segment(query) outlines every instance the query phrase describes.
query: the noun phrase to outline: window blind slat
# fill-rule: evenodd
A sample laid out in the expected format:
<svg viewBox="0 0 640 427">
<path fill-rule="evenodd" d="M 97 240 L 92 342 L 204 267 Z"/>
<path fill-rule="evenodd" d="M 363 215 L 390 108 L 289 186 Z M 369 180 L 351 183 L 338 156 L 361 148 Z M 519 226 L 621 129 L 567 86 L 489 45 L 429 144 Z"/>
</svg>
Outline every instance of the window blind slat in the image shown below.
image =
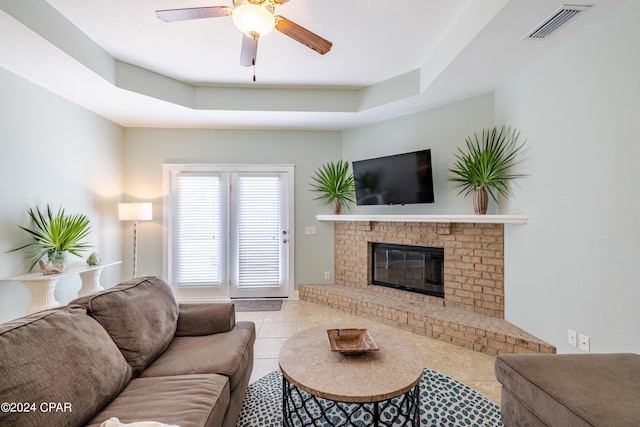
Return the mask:
<svg viewBox="0 0 640 427">
<path fill-rule="evenodd" d="M 280 282 L 280 237 L 281 229 L 280 207 L 281 201 L 279 176 L 249 175 L 240 175 L 237 182 L 238 230 L 238 287 L 278 286 Z"/>
<path fill-rule="evenodd" d="M 177 279 L 179 285 L 219 285 L 221 280 L 220 273 L 221 254 L 220 223 L 220 190 L 220 177 L 215 175 L 178 175 L 177 180 L 178 189 L 177 196 L 176 223 L 177 239 Z"/>
<path fill-rule="evenodd" d="M 233 271 L 233 285 L 240 289 L 280 287 L 283 283 L 282 236 L 282 175 L 277 173 L 187 172 L 177 174 L 174 193 L 175 197 L 172 209 L 174 242 L 173 249 L 174 264 L 173 275 L 179 287 L 195 286 L 224 288 L 229 282 L 228 272 Z M 231 224 L 236 226 L 230 236 L 222 234 L 229 224 L 223 224 L 227 215 L 234 219 Z M 231 176 L 234 184 L 232 193 L 226 184 Z M 234 252 L 227 254 L 228 248 L 235 248 Z M 226 240 L 232 238 L 230 245 Z"/>
</svg>

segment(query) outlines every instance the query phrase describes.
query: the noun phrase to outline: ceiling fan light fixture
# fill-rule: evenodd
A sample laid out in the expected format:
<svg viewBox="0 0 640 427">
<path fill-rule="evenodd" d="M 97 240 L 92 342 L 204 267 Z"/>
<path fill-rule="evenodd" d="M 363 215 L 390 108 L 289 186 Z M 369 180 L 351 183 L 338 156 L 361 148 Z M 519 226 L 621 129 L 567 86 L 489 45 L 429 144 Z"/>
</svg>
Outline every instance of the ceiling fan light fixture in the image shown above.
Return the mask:
<svg viewBox="0 0 640 427">
<path fill-rule="evenodd" d="M 264 36 L 273 30 L 275 26 L 275 17 L 269 10 L 259 5 L 247 2 L 233 9 L 232 18 L 235 25 L 240 31 L 253 38 Z"/>
</svg>

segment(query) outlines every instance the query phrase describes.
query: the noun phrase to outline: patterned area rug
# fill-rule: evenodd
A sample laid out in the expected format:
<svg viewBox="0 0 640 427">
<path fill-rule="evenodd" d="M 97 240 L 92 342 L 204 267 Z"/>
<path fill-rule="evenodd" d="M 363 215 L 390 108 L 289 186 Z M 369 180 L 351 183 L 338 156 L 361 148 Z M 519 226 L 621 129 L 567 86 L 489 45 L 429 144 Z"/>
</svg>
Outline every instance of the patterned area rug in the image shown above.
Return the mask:
<svg viewBox="0 0 640 427">
<path fill-rule="evenodd" d="M 420 382 L 420 426 L 457 427 L 502 427 L 500 407 L 476 391 L 452 378 L 429 369 L 425 369 L 423 377 Z M 282 374 L 277 370 L 249 385 L 239 417 L 237 427 L 278 427 L 283 425 L 282 410 Z M 366 424 L 357 420 L 352 425 L 358 426 Z M 333 425 L 328 422 L 316 427 Z M 401 422 L 394 425 L 404 425 Z"/>
</svg>

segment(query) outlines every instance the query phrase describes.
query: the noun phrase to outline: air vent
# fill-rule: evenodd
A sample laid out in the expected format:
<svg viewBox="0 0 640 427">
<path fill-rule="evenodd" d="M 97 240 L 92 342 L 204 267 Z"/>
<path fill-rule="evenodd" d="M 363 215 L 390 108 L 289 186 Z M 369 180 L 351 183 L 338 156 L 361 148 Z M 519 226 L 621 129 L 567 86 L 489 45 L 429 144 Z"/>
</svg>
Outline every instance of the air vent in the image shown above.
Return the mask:
<svg viewBox="0 0 640 427">
<path fill-rule="evenodd" d="M 549 18 L 539 25 L 531 32 L 525 38 L 543 39 L 548 37 L 562 26 L 581 13 L 589 9 L 592 6 L 574 5 L 563 5 L 560 9 L 550 16 Z"/>
</svg>

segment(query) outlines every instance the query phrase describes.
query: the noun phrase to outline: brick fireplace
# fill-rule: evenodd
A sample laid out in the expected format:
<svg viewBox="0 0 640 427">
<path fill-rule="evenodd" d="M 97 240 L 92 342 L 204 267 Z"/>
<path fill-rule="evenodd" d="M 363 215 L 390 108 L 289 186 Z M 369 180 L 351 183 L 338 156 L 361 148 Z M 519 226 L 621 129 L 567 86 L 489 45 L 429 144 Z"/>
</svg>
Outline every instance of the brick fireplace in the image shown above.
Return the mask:
<svg viewBox="0 0 640 427">
<path fill-rule="evenodd" d="M 430 303 L 450 307 L 458 307 L 500 319 L 504 318 L 504 261 L 503 256 L 504 224 L 467 223 L 345 222 L 336 222 L 334 226 L 335 274 L 335 283 L 354 286 L 366 287 L 371 285 L 371 242 L 444 248 L 444 260 L 445 294 L 444 299 L 420 295 L 414 298 Z"/>
<path fill-rule="evenodd" d="M 479 223 L 476 216 L 440 216 L 445 222 L 434 220 L 435 216 L 423 221 L 397 219 L 382 215 L 380 221 L 362 216 L 326 217 L 334 224 L 335 284 L 302 284 L 298 285 L 300 299 L 320 304 L 355 315 L 369 318 L 396 327 L 470 349 L 492 355 L 504 353 L 555 353 L 555 347 L 526 332 L 504 319 L 504 224 L 526 224 L 526 216 L 483 216 Z M 387 287 L 372 285 L 372 242 L 413 246 L 435 247 L 444 248 L 444 298 Z"/>
</svg>

